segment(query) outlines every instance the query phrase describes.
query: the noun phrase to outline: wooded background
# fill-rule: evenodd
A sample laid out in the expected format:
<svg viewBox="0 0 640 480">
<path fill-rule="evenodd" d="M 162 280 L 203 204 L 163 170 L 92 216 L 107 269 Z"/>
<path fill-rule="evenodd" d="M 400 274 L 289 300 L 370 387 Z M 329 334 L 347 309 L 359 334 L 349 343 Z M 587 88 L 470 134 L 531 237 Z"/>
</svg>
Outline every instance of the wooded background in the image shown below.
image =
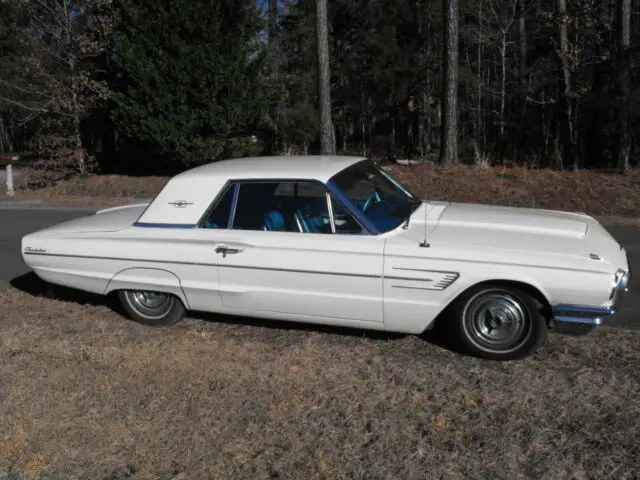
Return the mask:
<svg viewBox="0 0 640 480">
<path fill-rule="evenodd" d="M 512 164 L 568 169 L 605 168 L 625 173 L 639 162 L 640 118 L 640 0 L 292 0 L 0 0 L 0 152 L 25 152 L 46 169 L 70 169 L 83 175 L 93 170 L 157 174 L 231 156 L 312 153 L 332 151 L 384 159 L 409 158 L 443 163 Z"/>
</svg>

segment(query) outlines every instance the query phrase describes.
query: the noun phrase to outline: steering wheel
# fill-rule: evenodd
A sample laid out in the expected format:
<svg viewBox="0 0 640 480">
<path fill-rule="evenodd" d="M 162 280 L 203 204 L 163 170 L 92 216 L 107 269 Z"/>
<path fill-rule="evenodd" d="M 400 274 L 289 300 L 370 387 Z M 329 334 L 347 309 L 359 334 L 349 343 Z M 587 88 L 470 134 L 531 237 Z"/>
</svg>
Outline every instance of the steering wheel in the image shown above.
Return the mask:
<svg viewBox="0 0 640 480">
<path fill-rule="evenodd" d="M 362 211 L 365 212 L 369 207 L 372 201 L 375 199 L 375 202 L 378 203 L 381 201 L 380 197 L 377 191 L 373 191 L 367 198 L 363 206 L 363 207 Z"/>
</svg>

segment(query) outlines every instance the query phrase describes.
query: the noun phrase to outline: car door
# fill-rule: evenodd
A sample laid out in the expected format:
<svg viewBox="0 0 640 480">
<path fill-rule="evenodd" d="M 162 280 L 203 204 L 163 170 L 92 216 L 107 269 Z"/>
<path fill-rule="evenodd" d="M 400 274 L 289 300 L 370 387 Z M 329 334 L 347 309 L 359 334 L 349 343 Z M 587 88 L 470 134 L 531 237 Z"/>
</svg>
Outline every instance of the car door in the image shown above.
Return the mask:
<svg viewBox="0 0 640 480">
<path fill-rule="evenodd" d="M 330 196 L 322 184 L 313 182 L 269 181 L 249 181 L 237 183 L 231 223 L 232 228 L 217 231 L 218 272 L 221 298 L 225 309 L 249 314 L 258 311 L 281 313 L 300 320 L 323 319 L 339 319 L 356 322 L 382 322 L 382 276 L 384 241 L 367 233 L 342 206 L 329 200 Z M 338 210 L 333 216 L 333 206 Z"/>
</svg>

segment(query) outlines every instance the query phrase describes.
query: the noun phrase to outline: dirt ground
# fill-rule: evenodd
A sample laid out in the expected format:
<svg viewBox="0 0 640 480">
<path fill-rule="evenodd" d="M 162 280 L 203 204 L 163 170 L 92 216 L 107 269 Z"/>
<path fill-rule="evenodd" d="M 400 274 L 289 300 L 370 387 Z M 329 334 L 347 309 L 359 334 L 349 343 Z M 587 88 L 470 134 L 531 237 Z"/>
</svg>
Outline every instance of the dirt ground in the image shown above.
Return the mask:
<svg viewBox="0 0 640 480">
<path fill-rule="evenodd" d="M 221 317 L 191 317 L 174 327 L 155 329 L 135 324 L 92 297 L 63 296 L 47 298 L 32 285 L 5 289 L 0 295 L 0 478 L 5 479 L 357 479 L 605 479 L 639 479 L 640 475 L 640 333 L 603 328 L 585 337 L 551 336 L 548 344 L 536 355 L 521 362 L 499 363 L 470 358 L 445 348 L 438 337 L 395 336 Z"/>
<path fill-rule="evenodd" d="M 430 164 L 415 166 L 390 166 L 391 173 L 422 196 L 429 199 L 575 211 L 583 211 L 610 224 L 638 223 L 640 216 L 640 170 L 632 170 L 628 176 L 592 171 L 566 172 L 541 169 L 492 167 L 480 170 L 471 166 L 441 167 Z M 87 178 L 74 178 L 43 187 L 33 172 L 21 180 L 15 200 L 36 199 L 61 204 L 108 205 L 151 199 L 166 183 L 169 178 L 156 176 L 142 177 L 132 177 L 115 175 L 100 175 Z"/>
</svg>

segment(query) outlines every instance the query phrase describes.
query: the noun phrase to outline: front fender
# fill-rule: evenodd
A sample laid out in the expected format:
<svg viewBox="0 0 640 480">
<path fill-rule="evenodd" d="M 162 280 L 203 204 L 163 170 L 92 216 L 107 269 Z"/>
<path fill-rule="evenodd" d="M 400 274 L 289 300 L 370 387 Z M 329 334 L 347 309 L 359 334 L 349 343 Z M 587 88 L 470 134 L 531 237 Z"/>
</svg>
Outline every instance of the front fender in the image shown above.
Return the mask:
<svg viewBox="0 0 640 480">
<path fill-rule="evenodd" d="M 170 293 L 177 296 L 183 303 L 186 309 L 190 308 L 181 285 L 180 279 L 174 273 L 161 269 L 136 267 L 123 270 L 114 275 L 105 288 L 104 296 L 116 290 L 149 290 L 166 293 Z"/>
</svg>

